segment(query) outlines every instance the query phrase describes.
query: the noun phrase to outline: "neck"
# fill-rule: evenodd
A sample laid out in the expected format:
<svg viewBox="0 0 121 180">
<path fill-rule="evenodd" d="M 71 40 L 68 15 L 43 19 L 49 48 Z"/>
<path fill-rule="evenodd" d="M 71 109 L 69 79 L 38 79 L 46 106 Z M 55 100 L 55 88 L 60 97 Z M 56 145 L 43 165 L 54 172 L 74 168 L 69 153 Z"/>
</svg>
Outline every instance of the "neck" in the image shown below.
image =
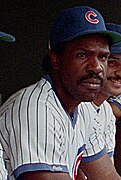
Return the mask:
<svg viewBox="0 0 121 180">
<path fill-rule="evenodd" d="M 80 101 L 76 99 L 73 98 L 64 88 L 63 86 L 62 88 L 62 83 L 60 82 L 60 78 L 57 78 L 57 76 L 52 74 L 51 75 L 52 79 L 55 90 L 56 93 L 60 101 L 64 108 L 68 113 L 70 116 L 73 116 L 73 113 L 74 111 L 80 103 Z"/>
<path fill-rule="evenodd" d="M 98 106 L 100 106 L 104 101 L 108 99 L 109 96 L 102 92 L 100 92 L 97 97 L 93 100 L 93 104 L 94 103 Z"/>
</svg>

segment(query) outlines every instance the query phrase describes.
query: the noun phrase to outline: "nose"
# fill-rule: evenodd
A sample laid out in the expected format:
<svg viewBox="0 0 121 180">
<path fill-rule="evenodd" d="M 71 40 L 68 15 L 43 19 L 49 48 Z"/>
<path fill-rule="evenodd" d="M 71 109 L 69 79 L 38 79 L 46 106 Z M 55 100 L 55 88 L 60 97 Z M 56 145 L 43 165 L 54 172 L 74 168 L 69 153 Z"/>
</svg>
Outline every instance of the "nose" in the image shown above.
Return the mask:
<svg viewBox="0 0 121 180">
<path fill-rule="evenodd" d="M 104 66 L 100 60 L 96 57 L 95 57 L 88 59 L 88 64 L 86 70 L 89 71 L 93 72 L 97 74 L 98 74 L 104 71 Z M 107 66 L 106 67 L 107 69 Z"/>
</svg>

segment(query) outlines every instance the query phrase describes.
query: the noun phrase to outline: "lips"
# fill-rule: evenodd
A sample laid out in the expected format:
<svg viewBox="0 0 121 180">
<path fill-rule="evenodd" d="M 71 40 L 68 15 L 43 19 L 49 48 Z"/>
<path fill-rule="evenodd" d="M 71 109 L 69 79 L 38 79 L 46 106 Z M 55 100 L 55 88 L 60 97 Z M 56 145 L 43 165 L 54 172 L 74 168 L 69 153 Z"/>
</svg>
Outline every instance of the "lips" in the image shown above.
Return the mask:
<svg viewBox="0 0 121 180">
<path fill-rule="evenodd" d="M 102 85 L 102 83 L 100 79 L 92 78 L 88 78 L 90 79 L 86 79 L 82 81 L 83 86 L 85 86 L 86 90 L 88 88 L 89 89 L 96 90 L 100 89 L 101 85 Z"/>
<path fill-rule="evenodd" d="M 117 88 L 121 88 L 121 79 L 113 78 L 109 78 L 111 79 L 107 79 L 110 80 Z"/>
</svg>

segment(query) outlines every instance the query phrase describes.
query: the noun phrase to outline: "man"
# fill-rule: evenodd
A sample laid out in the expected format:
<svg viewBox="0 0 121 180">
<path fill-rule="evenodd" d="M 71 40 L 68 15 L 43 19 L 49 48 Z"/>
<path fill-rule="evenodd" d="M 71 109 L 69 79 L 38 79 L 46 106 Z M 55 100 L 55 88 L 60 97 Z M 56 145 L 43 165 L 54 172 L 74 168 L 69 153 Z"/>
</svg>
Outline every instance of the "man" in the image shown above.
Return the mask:
<svg viewBox="0 0 121 180">
<path fill-rule="evenodd" d="M 62 12 L 58 17 L 52 27 L 50 38 L 50 48 L 48 53 L 48 57 L 44 63 L 45 67 L 47 71 L 45 76 L 43 76 L 39 82 L 16 93 L 0 108 L 0 138 L 7 158 L 6 165 L 12 180 L 15 176 L 15 179 L 35 180 L 65 180 L 76 179 L 78 166 L 82 158 L 83 151 L 86 144 L 88 123 L 83 120 L 78 109 L 78 105 L 83 101 L 92 101 L 98 93 L 102 85 L 106 75 L 107 65 L 107 61 L 110 54 L 109 45 L 121 42 L 121 37 L 118 33 L 106 30 L 104 20 L 99 12 L 89 7 L 81 6 L 69 9 Z M 98 147 L 93 155 L 99 154 L 99 158 L 96 162 L 97 167 L 104 162 L 104 167 L 101 173 L 105 174 L 105 179 L 121 179 L 116 173 L 108 156 L 103 153 L 104 148 L 103 143 L 99 150 Z M 97 174 L 94 178 L 97 179 Z"/>
<path fill-rule="evenodd" d="M 105 144 L 105 149 L 110 157 L 113 157 L 115 145 L 115 118 L 113 114 L 112 110 L 110 106 L 107 102 L 106 100 L 111 96 L 118 96 L 121 92 L 121 57 L 120 59 L 118 54 L 116 59 L 116 55 L 115 57 L 113 53 L 116 52 L 116 48 L 119 51 L 117 52 L 121 51 L 119 47 L 121 43 L 117 44 L 119 45 L 113 45 L 111 49 L 111 54 L 108 61 L 108 69 L 107 76 L 105 82 L 98 95 L 94 100 L 93 102 L 89 102 L 81 103 L 80 108 L 81 113 L 84 118 L 86 122 L 90 120 L 90 126 L 88 127 L 89 131 L 88 135 L 89 137 L 88 142 L 85 148 L 85 150 L 83 156 L 82 163 L 81 165 L 83 170 L 83 162 L 85 162 L 89 159 L 91 159 L 93 163 L 95 160 L 93 156 L 88 156 L 96 149 L 94 148 L 90 149 L 90 145 L 92 141 L 94 138 L 93 142 L 99 146 L 100 146 L 99 140 L 100 138 L 101 142 Z M 108 30 L 113 30 L 117 31 L 121 33 L 121 31 L 119 31 L 119 26 L 121 30 L 121 26 L 115 24 L 107 23 L 107 26 L 106 26 Z M 117 105 L 119 105 L 119 101 L 116 101 L 116 97 L 114 100 Z M 88 163 L 86 168 L 87 168 L 89 163 Z M 114 50 L 115 47 L 115 52 Z"/>
<path fill-rule="evenodd" d="M 2 180 L 6 180 L 7 178 L 7 172 L 4 166 L 3 159 L 3 150 L 1 144 L 0 145 L 0 179 Z M 14 42 L 15 40 L 15 39 L 12 35 L 4 33 L 5 32 L 0 32 L 0 41 Z"/>
<path fill-rule="evenodd" d="M 115 76 L 113 75 L 115 78 L 112 77 L 112 82 L 111 80 L 109 85 L 114 84 L 111 90 L 113 93 L 115 89 L 115 96 L 110 98 L 109 101 L 112 107 L 114 113 L 117 118 L 117 121 L 120 117 L 121 119 L 121 61 L 120 63 L 121 59 L 121 43 L 119 43 L 117 44 L 112 46 L 111 49 L 111 54 L 110 58 L 115 64 L 114 63 L 115 71 Z M 111 30 L 115 30 L 117 32 L 121 33 L 121 25 L 116 25 L 112 23 L 108 23 L 107 26 L 108 29 Z M 120 70 L 117 70 L 118 69 Z"/>
<path fill-rule="evenodd" d="M 119 43 L 117 44 L 112 46 L 111 50 L 111 54 L 110 58 L 111 62 L 113 62 L 115 69 L 114 76 L 113 74 L 111 79 L 110 77 L 110 82 L 109 86 L 111 86 L 112 87 L 110 91 L 113 92 L 115 92 L 114 97 L 111 97 L 109 100 L 110 103 L 113 109 L 113 111 L 116 117 L 117 117 L 117 121 L 121 116 L 121 43 Z M 121 33 L 121 25 L 116 25 L 112 23 L 108 23 L 107 26 L 109 30 L 115 30 L 117 32 Z M 112 74 L 112 73 L 113 72 L 109 73 Z"/>
<path fill-rule="evenodd" d="M 110 98 L 109 101 L 110 104 L 113 110 L 114 115 L 115 115 L 117 120 L 116 125 L 116 145 L 114 159 L 115 166 L 117 170 L 117 171 L 121 176 L 121 154 L 120 156 L 121 150 L 121 135 L 120 131 L 121 119 L 121 43 L 119 43 L 117 44 L 112 46 L 111 50 L 111 54 L 110 59 L 113 63 L 112 67 L 114 70 L 114 72 L 109 73 L 112 74 L 112 81 L 110 81 L 110 86 L 112 86 L 112 87 L 111 91 L 116 93 L 114 95 L 116 96 Z M 108 25 L 108 29 L 110 30 L 114 30 L 120 33 L 121 33 L 121 25 L 117 25 L 110 23 Z M 112 82 L 112 85 L 111 84 Z"/>
</svg>

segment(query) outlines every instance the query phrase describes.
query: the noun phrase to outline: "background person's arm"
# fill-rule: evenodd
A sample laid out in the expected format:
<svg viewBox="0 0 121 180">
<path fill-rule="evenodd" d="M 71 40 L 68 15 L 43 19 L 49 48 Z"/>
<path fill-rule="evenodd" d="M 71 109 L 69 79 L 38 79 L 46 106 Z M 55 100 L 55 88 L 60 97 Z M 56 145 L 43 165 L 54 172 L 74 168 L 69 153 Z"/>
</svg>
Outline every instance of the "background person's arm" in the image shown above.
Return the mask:
<svg viewBox="0 0 121 180">
<path fill-rule="evenodd" d="M 117 120 L 121 119 L 121 110 L 118 108 L 119 107 L 112 102 L 109 102 L 112 108 L 113 112 L 116 117 Z"/>
<path fill-rule="evenodd" d="M 78 172 L 76 180 L 87 180 L 87 178 L 83 172 L 81 168 L 80 169 L 79 167 Z"/>
<path fill-rule="evenodd" d="M 114 166 L 111 160 L 108 155 L 109 154 L 105 154 L 105 155 L 100 158 L 100 159 L 90 162 L 82 162 L 80 166 L 80 167 L 88 178 L 90 180 L 115 180 L 113 179 L 117 180 L 121 180 L 121 178 L 116 171 Z M 79 180 L 79 178 L 78 176 L 78 180 Z M 81 180 L 81 177 L 80 179 Z"/>
<path fill-rule="evenodd" d="M 89 180 L 87 178 L 83 172 L 81 168 L 79 168 L 78 171 L 77 179 L 75 180 Z M 114 164 L 114 160 L 112 156 L 111 158 L 110 158 L 113 164 Z"/>
</svg>

